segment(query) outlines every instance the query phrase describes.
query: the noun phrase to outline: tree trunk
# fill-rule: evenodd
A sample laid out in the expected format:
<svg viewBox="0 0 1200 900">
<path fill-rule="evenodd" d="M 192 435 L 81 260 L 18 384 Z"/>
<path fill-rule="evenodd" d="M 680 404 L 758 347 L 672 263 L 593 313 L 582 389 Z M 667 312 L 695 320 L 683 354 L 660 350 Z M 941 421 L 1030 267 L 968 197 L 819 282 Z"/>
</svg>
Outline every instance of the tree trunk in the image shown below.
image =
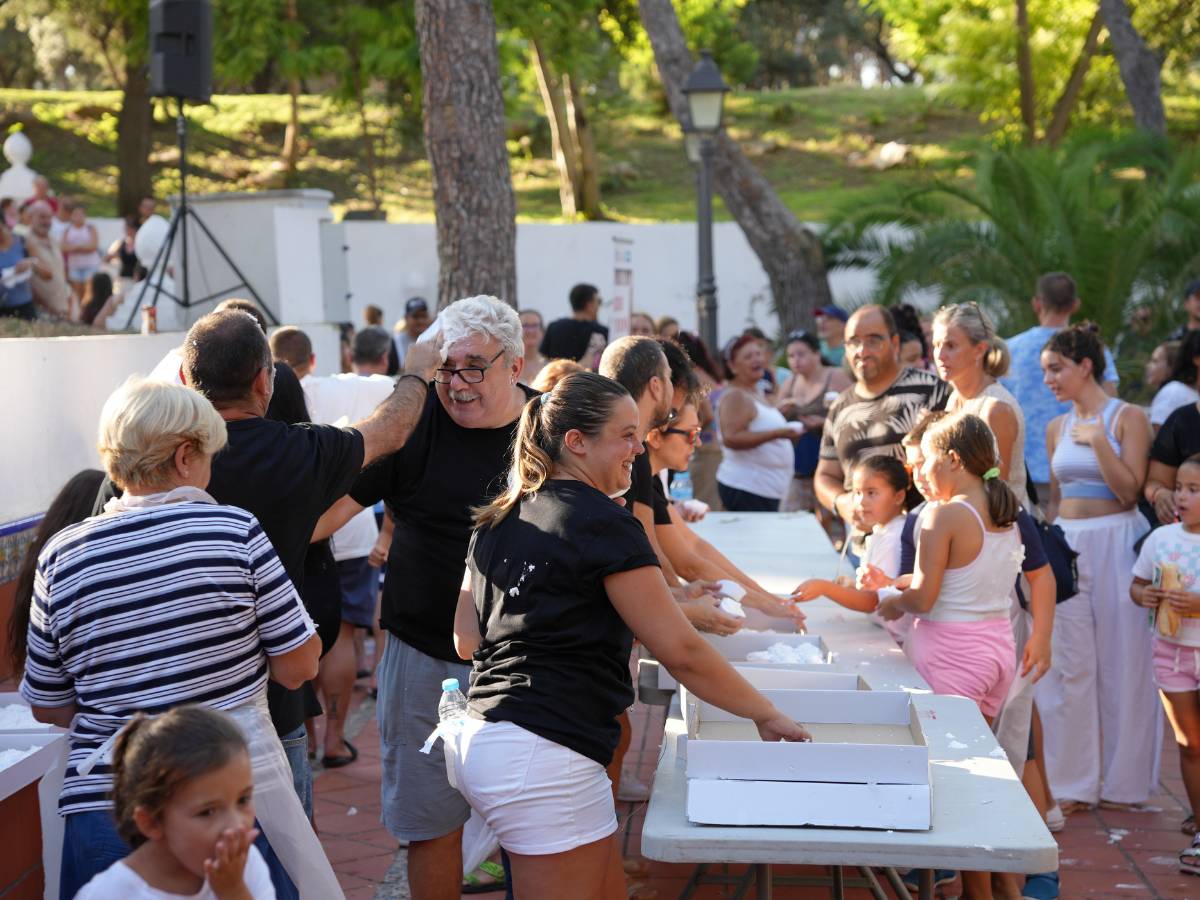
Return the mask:
<svg viewBox="0 0 1200 900">
<path fill-rule="evenodd" d="M 537 79 L 550 129 L 553 156 L 558 174 L 559 183 L 560 205 L 564 218 L 574 219 L 577 215 L 580 186 L 576 150 L 568 123 L 564 90 L 561 82 L 550 69 L 548 60 L 536 39 L 531 41 Z"/>
<path fill-rule="evenodd" d="M 360 137 L 363 145 L 369 196 L 374 213 L 378 215 L 381 209 L 378 190 L 377 167 L 374 140 L 370 130 L 365 101 L 365 89 L 361 72 L 361 61 L 355 56 L 354 63 L 356 68 L 355 83 L 355 96 L 360 128 Z"/>
<path fill-rule="evenodd" d="M 722 131 L 715 140 L 714 175 L 715 187 L 745 235 L 768 276 L 778 318 L 783 332 L 800 327 L 812 327 L 812 310 L 831 301 L 821 245 L 816 236 L 798 221 L 762 175 L 749 163 L 734 140 Z M 687 104 L 681 88 L 694 65 L 671 0 L 638 0 L 642 23 L 651 41 L 659 73 L 673 114 L 681 123 L 687 119 Z"/>
<path fill-rule="evenodd" d="M 1166 135 L 1166 120 L 1161 94 L 1161 61 L 1147 45 L 1133 25 L 1125 0 L 1100 0 L 1100 7 L 1109 32 L 1122 80 L 1134 114 L 1135 123 L 1138 129 L 1160 135 Z"/>
<path fill-rule="evenodd" d="M 1084 81 L 1092 59 L 1098 48 L 1100 35 L 1104 26 L 1101 10 L 1097 9 L 1089 28 L 1085 41 L 1066 84 L 1053 110 L 1050 123 L 1045 132 L 1045 140 L 1052 146 L 1057 146 L 1065 135 L 1071 115 L 1083 87 Z"/>
<path fill-rule="evenodd" d="M 607 219 L 601 207 L 599 180 L 599 167 L 593 134 L 584 109 L 583 98 L 578 89 L 578 80 L 564 73 L 563 79 L 566 86 L 567 117 L 579 155 L 579 189 L 580 211 L 589 222 Z"/>
<path fill-rule="evenodd" d="M 1035 86 L 1029 38 L 1029 26 L 1027 0 L 1016 0 L 1016 55 L 1019 83 L 1019 102 L 1024 131 L 1023 141 L 1027 144 L 1033 144 L 1037 138 L 1037 119 Z"/>
<path fill-rule="evenodd" d="M 284 180 L 289 186 L 294 183 L 298 167 L 299 147 L 299 106 L 300 84 L 298 76 L 290 74 L 287 80 L 290 114 L 284 137 L 282 156 L 284 168 Z M 286 0 L 285 11 L 289 29 L 298 27 L 298 17 L 297 0 Z M 289 51 L 293 58 L 298 49 L 293 39 L 289 38 Z"/>
<path fill-rule="evenodd" d="M 144 61 L 126 62 L 125 68 L 122 103 L 117 122 L 118 208 L 120 215 L 134 215 L 142 198 L 152 195 L 152 181 L 149 160 L 151 137 L 152 110 L 148 93 L 148 75 Z"/>
<path fill-rule="evenodd" d="M 490 0 L 417 0 L 415 8 L 422 74 L 425 142 L 433 179 L 439 266 L 438 309 L 460 298 L 480 294 L 492 294 L 516 306 L 515 205 L 508 160 L 494 16 Z"/>
</svg>

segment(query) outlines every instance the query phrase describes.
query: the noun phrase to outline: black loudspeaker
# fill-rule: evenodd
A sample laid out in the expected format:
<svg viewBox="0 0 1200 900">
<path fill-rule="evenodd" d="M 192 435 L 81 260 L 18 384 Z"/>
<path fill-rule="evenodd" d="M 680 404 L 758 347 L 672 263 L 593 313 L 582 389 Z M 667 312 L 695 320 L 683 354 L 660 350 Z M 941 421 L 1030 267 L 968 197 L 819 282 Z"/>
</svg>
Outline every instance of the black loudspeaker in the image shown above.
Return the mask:
<svg viewBox="0 0 1200 900">
<path fill-rule="evenodd" d="M 212 10 L 209 0 L 152 0 L 149 7 L 150 95 L 157 97 L 172 97 L 207 103 L 210 99 L 212 88 Z"/>
</svg>

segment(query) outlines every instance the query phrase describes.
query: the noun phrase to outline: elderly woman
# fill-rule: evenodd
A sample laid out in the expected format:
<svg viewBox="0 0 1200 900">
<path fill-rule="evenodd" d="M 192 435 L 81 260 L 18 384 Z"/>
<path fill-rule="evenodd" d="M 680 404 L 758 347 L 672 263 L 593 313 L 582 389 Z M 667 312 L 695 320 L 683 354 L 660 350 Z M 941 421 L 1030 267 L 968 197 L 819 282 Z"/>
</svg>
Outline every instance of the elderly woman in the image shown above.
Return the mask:
<svg viewBox="0 0 1200 900">
<path fill-rule="evenodd" d="M 156 714 L 185 703 L 200 703 L 232 712 L 245 731 L 254 764 L 256 797 L 263 834 L 281 855 L 264 850 L 281 896 L 296 896 L 279 862 L 307 897 L 342 896 L 292 788 L 290 771 L 267 713 L 265 697 L 268 677 L 292 689 L 315 676 L 320 645 L 312 623 L 257 519 L 241 509 L 217 505 L 206 492 L 213 455 L 227 443 L 225 423 L 207 399 L 185 387 L 133 378 L 111 396 L 102 411 L 98 444 L 104 467 L 124 494 L 110 501 L 104 513 L 64 529 L 47 542 L 38 557 L 28 637 L 28 655 L 20 692 L 39 720 L 70 728 L 70 751 L 58 808 L 66 820 L 60 895 L 70 899 L 93 876 L 130 852 L 118 837 L 111 812 L 112 775 L 107 754 L 118 731 L 137 712 Z"/>
<path fill-rule="evenodd" d="M 783 413 L 763 400 L 757 389 L 766 367 L 766 357 L 759 341 L 748 332 L 732 340 L 725 349 L 726 385 L 718 409 L 718 420 L 725 453 L 717 472 L 718 491 L 724 508 L 729 511 L 776 512 L 789 487 L 795 466 L 794 445 L 805 431 L 802 423 L 787 423 Z"/>
<path fill-rule="evenodd" d="M 459 597 L 453 636 L 458 655 L 473 662 L 468 699 L 471 714 L 450 757 L 461 792 L 486 821 L 510 856 L 516 897 L 625 897 L 613 797 L 606 772 L 619 738 L 618 715 L 634 701 L 628 662 L 634 635 L 698 696 L 756 724 L 763 740 L 806 740 L 809 735 L 754 689 L 690 626 L 668 590 L 649 539 L 633 514 L 610 499 L 629 490 L 633 459 L 642 452 L 636 404 L 622 385 L 602 376 L 582 372 L 564 378 L 551 393 L 527 402 L 519 423 L 508 490 L 475 513 L 476 527 L 466 559 L 472 591 Z"/>
</svg>

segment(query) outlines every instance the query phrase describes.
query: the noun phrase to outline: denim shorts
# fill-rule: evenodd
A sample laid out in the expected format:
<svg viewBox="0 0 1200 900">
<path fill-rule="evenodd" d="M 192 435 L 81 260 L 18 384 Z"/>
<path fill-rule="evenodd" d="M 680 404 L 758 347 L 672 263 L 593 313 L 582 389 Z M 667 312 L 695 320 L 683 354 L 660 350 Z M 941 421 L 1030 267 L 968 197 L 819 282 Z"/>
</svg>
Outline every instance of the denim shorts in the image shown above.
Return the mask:
<svg viewBox="0 0 1200 900">
<path fill-rule="evenodd" d="M 295 789 L 307 816 L 311 819 L 313 814 L 313 796 L 312 773 L 308 757 L 308 744 L 306 727 L 302 724 L 297 729 L 279 737 L 292 772 Z"/>
</svg>

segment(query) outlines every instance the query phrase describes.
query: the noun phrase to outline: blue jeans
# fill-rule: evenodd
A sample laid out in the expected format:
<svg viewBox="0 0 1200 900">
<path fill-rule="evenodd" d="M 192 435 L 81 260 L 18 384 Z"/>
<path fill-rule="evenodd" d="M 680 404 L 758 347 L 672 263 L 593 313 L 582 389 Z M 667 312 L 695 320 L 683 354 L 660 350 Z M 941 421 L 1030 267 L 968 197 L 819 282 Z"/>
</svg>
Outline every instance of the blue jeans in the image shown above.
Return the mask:
<svg viewBox="0 0 1200 900">
<path fill-rule="evenodd" d="M 118 835 L 112 814 L 108 811 L 88 811 L 70 814 L 65 817 L 60 883 L 60 900 L 71 900 L 92 878 L 129 854 L 131 850 Z M 299 900 L 299 893 L 264 836 L 260 834 L 255 843 L 268 867 L 278 900 Z"/>
<path fill-rule="evenodd" d="M 313 796 L 312 773 L 308 757 L 308 749 L 307 730 L 303 724 L 296 729 L 280 738 L 283 748 L 293 775 L 294 787 L 307 816 L 311 819 L 313 814 Z"/>
</svg>

